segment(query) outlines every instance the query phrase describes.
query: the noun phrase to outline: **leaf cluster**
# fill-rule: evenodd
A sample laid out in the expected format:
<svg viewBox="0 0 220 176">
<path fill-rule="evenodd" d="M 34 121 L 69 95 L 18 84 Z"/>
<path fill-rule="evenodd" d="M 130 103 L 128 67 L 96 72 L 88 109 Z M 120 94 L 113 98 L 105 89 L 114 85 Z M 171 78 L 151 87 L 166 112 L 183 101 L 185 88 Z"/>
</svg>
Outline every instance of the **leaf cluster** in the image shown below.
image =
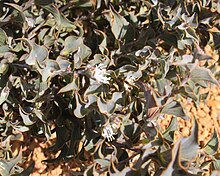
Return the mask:
<svg viewBox="0 0 220 176">
<path fill-rule="evenodd" d="M 200 175 L 206 171 L 206 166 L 210 166 L 211 170 L 218 170 L 220 160 L 217 153 L 218 141 L 216 131 L 205 147 L 199 149 L 198 138 L 198 125 L 196 119 L 190 136 L 174 143 L 174 133 L 177 128 L 177 118 L 189 119 L 179 101 L 180 97 L 188 98 L 194 102 L 196 106 L 208 95 L 200 93 L 200 89 L 206 87 L 211 83 L 218 85 L 218 81 L 213 77 L 217 64 L 208 67 L 208 60 L 214 59 L 204 53 L 203 48 L 208 44 L 216 54 L 220 52 L 220 5 L 219 1 L 198 0 L 192 1 L 154 0 L 149 1 L 141 0 L 131 0 L 127 2 L 120 0 L 47 0 L 5 0 L 0 2 L 0 130 L 1 150 L 0 171 L 1 175 L 28 174 L 33 168 L 33 164 L 25 171 L 17 165 L 21 158 L 21 152 L 17 157 L 13 157 L 10 144 L 24 133 L 30 134 L 34 137 L 49 140 L 52 133 L 56 133 L 56 143 L 48 149 L 53 153 L 61 151 L 57 158 L 48 159 L 47 162 L 74 161 L 80 165 L 82 174 L 87 175 L 98 175 L 105 173 L 112 175 Z M 156 121 L 165 114 L 173 115 L 173 119 L 166 131 L 162 131 Z M 206 62 L 203 67 L 199 64 L 201 60 Z"/>
</svg>

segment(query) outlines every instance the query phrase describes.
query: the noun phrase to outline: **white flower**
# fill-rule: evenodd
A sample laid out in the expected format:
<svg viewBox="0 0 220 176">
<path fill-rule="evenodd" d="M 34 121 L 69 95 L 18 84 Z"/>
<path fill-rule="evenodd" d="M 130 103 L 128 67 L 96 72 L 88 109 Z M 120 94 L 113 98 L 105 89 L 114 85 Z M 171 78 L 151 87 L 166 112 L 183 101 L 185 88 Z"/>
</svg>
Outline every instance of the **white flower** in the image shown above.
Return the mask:
<svg viewBox="0 0 220 176">
<path fill-rule="evenodd" d="M 95 71 L 94 76 L 94 78 L 98 81 L 96 82 L 100 82 L 105 84 L 109 84 L 109 82 L 111 78 L 106 76 L 109 76 L 109 74 L 105 72 L 107 71 L 105 68 L 101 69 L 100 66 L 96 66 L 95 70 L 93 71 Z"/>
<path fill-rule="evenodd" d="M 108 125 L 104 127 L 102 133 L 102 135 L 105 139 L 106 137 L 108 141 L 111 141 L 115 139 L 113 135 L 115 135 L 115 133 L 114 133 L 112 128 L 111 125 Z"/>
</svg>

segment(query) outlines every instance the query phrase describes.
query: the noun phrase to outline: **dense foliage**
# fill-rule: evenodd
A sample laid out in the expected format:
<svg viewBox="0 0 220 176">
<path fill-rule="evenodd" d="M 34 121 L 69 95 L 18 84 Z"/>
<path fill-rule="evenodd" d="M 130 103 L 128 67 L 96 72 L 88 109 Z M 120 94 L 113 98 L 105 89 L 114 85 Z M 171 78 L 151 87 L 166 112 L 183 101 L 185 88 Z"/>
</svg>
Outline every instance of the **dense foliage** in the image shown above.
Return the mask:
<svg viewBox="0 0 220 176">
<path fill-rule="evenodd" d="M 218 142 L 216 131 L 205 147 L 200 148 L 198 142 L 198 125 L 195 119 L 190 137 L 180 139 L 174 143 L 174 133 L 177 128 L 177 118 L 189 119 L 178 101 L 180 97 L 188 98 L 197 105 L 208 95 L 199 93 L 201 88 L 206 87 L 210 84 L 219 84 L 213 75 L 215 71 L 216 63 L 210 67 L 206 63 L 203 68 L 199 64 L 202 59 L 207 61 L 213 58 L 204 53 L 203 48 L 207 45 L 211 46 L 214 53 L 220 53 L 220 2 L 216 0 L 175 1 L 171 0 L 132 0 L 128 1 L 118 0 L 1 0 L 0 4 L 0 112 L 0 132 L 1 148 L 0 173 L 4 176 L 16 174 L 27 175 L 31 171 L 32 165 L 25 171 L 17 165 L 21 161 L 22 153 L 17 156 L 12 156 L 10 144 L 25 132 L 34 137 L 49 139 L 52 133 L 56 133 L 56 143 L 48 149 L 54 153 L 61 151 L 58 157 L 53 159 L 48 158 L 47 162 L 74 161 L 81 166 L 81 172 L 85 175 L 98 175 L 106 172 L 110 175 L 169 175 L 198 175 L 220 169 L 220 159 L 217 152 Z M 166 114 L 173 115 L 172 121 L 166 131 L 162 131 L 157 124 L 157 119 L 162 118 Z"/>
</svg>

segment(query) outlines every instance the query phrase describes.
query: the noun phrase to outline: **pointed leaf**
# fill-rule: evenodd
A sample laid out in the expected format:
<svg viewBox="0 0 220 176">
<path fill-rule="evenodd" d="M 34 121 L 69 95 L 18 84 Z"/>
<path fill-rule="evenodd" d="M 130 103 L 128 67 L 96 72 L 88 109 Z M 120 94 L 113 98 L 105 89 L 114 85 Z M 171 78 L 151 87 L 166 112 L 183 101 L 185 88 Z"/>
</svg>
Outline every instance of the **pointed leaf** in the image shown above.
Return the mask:
<svg viewBox="0 0 220 176">
<path fill-rule="evenodd" d="M 29 128 L 25 126 L 19 125 L 15 125 L 17 126 L 13 126 L 14 129 L 20 131 L 21 132 L 25 132 L 29 131 Z"/>
<path fill-rule="evenodd" d="M 41 63 L 47 58 L 49 54 L 48 55 L 48 51 L 45 47 L 37 45 L 36 43 L 30 42 L 29 43 L 31 47 L 31 51 L 29 55 L 26 60 L 25 60 L 28 65 L 33 65 L 37 64 L 37 61 L 39 64 L 43 64 Z"/>
<path fill-rule="evenodd" d="M 159 140 L 155 140 L 153 141 L 152 141 L 143 146 L 144 151 L 141 157 L 143 160 L 148 157 L 150 157 L 148 156 L 154 153 L 158 150 L 160 145 L 158 141 Z"/>
<path fill-rule="evenodd" d="M 71 135 L 69 148 L 66 156 L 66 160 L 70 160 L 71 159 L 78 154 L 79 146 L 80 141 L 82 137 L 81 132 L 81 128 L 80 123 L 79 121 L 75 121 L 72 127 L 72 130 Z"/>
<path fill-rule="evenodd" d="M 80 45 L 79 48 L 78 54 L 81 58 L 83 63 L 84 62 L 87 60 L 87 59 L 92 53 L 91 49 L 84 44 Z"/>
<path fill-rule="evenodd" d="M 95 162 L 99 164 L 101 167 L 102 168 L 104 168 L 110 166 L 111 162 L 109 160 L 103 159 L 95 159 Z"/>
<path fill-rule="evenodd" d="M 85 106 L 85 108 L 88 108 L 94 104 L 96 104 L 97 100 L 97 96 L 91 94 L 89 95 L 88 96 L 88 101 Z"/>
<path fill-rule="evenodd" d="M 61 93 L 62 93 L 70 91 L 74 91 L 79 90 L 78 85 L 77 87 L 76 79 L 73 79 L 73 81 L 60 89 L 58 93 L 58 94 Z"/>
<path fill-rule="evenodd" d="M 180 164 L 179 160 L 180 150 L 180 141 L 177 141 L 174 146 L 172 152 L 172 160 L 169 164 L 167 168 L 162 172 L 161 176 L 175 175 L 174 172 L 175 174 L 175 169 L 179 170 L 180 169 L 180 165 L 178 164 Z"/>
<path fill-rule="evenodd" d="M 219 142 L 217 134 L 215 129 L 214 128 L 214 132 L 211 139 L 209 140 L 203 149 L 208 155 L 214 155 L 217 151 L 219 146 Z"/>
<path fill-rule="evenodd" d="M 56 126 L 55 131 L 56 129 L 56 141 L 55 145 L 52 146 L 48 148 L 49 151 L 53 151 L 56 152 L 60 150 L 65 144 L 69 138 L 69 133 L 68 129 L 64 126 L 62 127 Z"/>
<path fill-rule="evenodd" d="M 75 94 L 76 102 L 76 109 L 74 111 L 74 115 L 79 118 L 83 118 L 88 112 L 89 111 L 85 108 L 85 104 L 82 100 L 80 95 L 76 92 Z"/>
<path fill-rule="evenodd" d="M 6 101 L 9 95 L 10 91 L 10 90 L 8 86 L 4 87 L 1 91 L 0 96 L 0 105 L 2 105 L 2 103 Z"/>
<path fill-rule="evenodd" d="M 81 44 L 78 48 L 77 54 L 76 52 L 74 55 L 74 66 L 77 70 L 78 69 L 81 67 L 82 63 L 86 61 L 91 54 L 92 53 L 90 48 L 83 44 Z"/>
<path fill-rule="evenodd" d="M 81 37 L 77 38 L 79 37 L 71 36 L 69 36 L 65 39 L 64 46 L 63 50 L 61 50 L 61 55 L 68 55 L 73 52 L 77 51 L 79 48 L 83 43 L 83 38 Z"/>
<path fill-rule="evenodd" d="M 102 36 L 102 41 L 99 45 L 99 49 L 100 51 L 103 55 L 106 54 L 106 56 L 108 52 L 107 45 L 107 37 L 105 33 L 100 30 L 95 30 L 95 34 L 96 33 L 101 36 Z"/>
<path fill-rule="evenodd" d="M 220 46 L 220 31 L 217 31 L 212 33 L 213 37 L 214 46 L 215 50 L 219 50 Z M 219 8 L 220 6 L 220 5 L 218 6 Z M 219 2 L 218 4 L 220 4 Z M 219 11 L 220 11 L 220 10 L 219 9 Z"/>
<path fill-rule="evenodd" d="M 19 112 L 22 118 L 24 124 L 28 126 L 31 125 L 33 125 L 36 121 L 36 120 L 30 113 L 26 113 L 19 104 Z"/>
<path fill-rule="evenodd" d="M 58 163 L 63 159 L 66 157 L 68 151 L 68 147 L 67 144 L 64 143 L 63 147 L 61 148 L 61 152 L 60 153 L 56 158 L 52 159 L 43 160 L 45 161 L 43 162 L 54 163 Z"/>
<path fill-rule="evenodd" d="M 40 73 L 42 76 L 42 82 L 47 82 L 47 80 L 55 76 L 59 73 L 60 69 L 58 63 L 56 61 L 49 59 L 45 61 L 45 65 L 46 67 L 42 69 L 40 69 Z"/>
<path fill-rule="evenodd" d="M 165 95 L 169 95 L 171 92 L 172 91 L 171 82 L 170 80 L 164 79 L 163 78 L 158 80 L 157 80 L 156 84 L 157 82 L 157 87 L 158 91 L 162 96 Z"/>
<path fill-rule="evenodd" d="M 96 94 L 102 92 L 107 92 L 108 90 L 107 86 L 105 84 L 99 83 L 95 83 L 97 84 L 93 84 L 89 86 L 85 92 L 85 95 L 94 94 Z"/>
<path fill-rule="evenodd" d="M 192 63 L 193 59 L 193 56 L 191 55 L 184 55 L 179 59 L 181 60 L 177 60 L 171 64 L 179 66 L 183 65 L 187 65 L 188 63 Z"/>
<path fill-rule="evenodd" d="M 41 5 L 41 7 L 42 7 L 52 14 L 54 17 L 57 23 L 59 29 L 64 28 L 68 29 L 73 30 L 77 27 L 73 24 L 61 13 L 59 11 L 55 6 L 56 5 L 51 5 L 51 4 L 49 5 Z"/>
<path fill-rule="evenodd" d="M 63 57 L 58 57 L 56 60 L 61 70 L 65 72 L 69 70 L 67 69 L 71 69 L 70 65 L 71 67 L 71 62 L 62 58 Z"/>
<path fill-rule="evenodd" d="M 173 117 L 168 127 L 164 133 L 163 132 L 163 137 L 170 142 L 173 142 L 174 138 L 174 133 L 178 128 L 178 122 L 176 117 Z"/>
<path fill-rule="evenodd" d="M 176 117 L 180 117 L 184 119 L 188 119 L 187 118 L 180 103 L 171 99 L 169 99 L 167 103 L 166 103 L 161 111 L 162 114 L 166 114 L 175 115 Z"/>
<path fill-rule="evenodd" d="M 11 159 L 8 161 L 1 159 L 0 162 L 0 174 L 3 176 L 8 176 L 14 174 L 14 170 L 16 165 L 22 160 L 22 151 L 20 148 L 19 153 L 16 157 L 15 157 Z"/>
<path fill-rule="evenodd" d="M 0 46 L 2 46 L 6 43 L 7 39 L 7 36 L 4 30 L 0 28 Z"/>
<path fill-rule="evenodd" d="M 29 176 L 31 173 L 32 175 L 32 173 L 34 170 L 35 166 L 35 162 L 33 161 L 25 170 L 18 174 L 15 175 L 18 176 Z"/>
<path fill-rule="evenodd" d="M 122 104 L 123 102 L 123 98 L 125 97 L 125 93 L 123 92 L 114 92 L 112 96 L 112 99 L 111 100 L 117 104 Z"/>
<path fill-rule="evenodd" d="M 191 79 L 195 82 L 202 81 L 207 81 L 213 83 L 217 85 L 219 85 L 218 81 L 216 80 L 210 70 L 206 68 L 200 67 L 196 66 L 198 67 L 196 67 L 192 70 L 190 75 Z"/>
<path fill-rule="evenodd" d="M 194 159 L 197 155 L 198 149 L 199 148 L 198 143 L 198 124 L 196 119 L 194 119 L 194 125 L 192 129 L 191 135 L 189 137 L 185 138 L 182 140 L 181 151 L 181 159 L 186 160 L 190 160 L 190 161 Z"/>
<path fill-rule="evenodd" d="M 106 101 L 102 100 L 104 99 L 100 97 L 98 97 L 97 102 L 98 107 L 101 113 L 107 114 L 111 114 L 114 110 L 115 108 L 115 104 L 112 100 Z"/>
<path fill-rule="evenodd" d="M 44 114 L 43 114 L 41 110 L 35 109 L 34 108 L 34 112 L 37 118 L 39 119 L 44 123 L 46 123 L 46 118 Z"/>
<path fill-rule="evenodd" d="M 121 39 L 126 35 L 127 29 L 127 28 L 129 24 L 126 19 L 117 12 L 113 7 L 114 6 L 111 6 L 110 11 L 110 13 L 108 17 L 107 17 L 110 23 L 112 32 L 114 34 L 115 38 L 120 40 Z"/>
<path fill-rule="evenodd" d="M 180 162 L 181 148 L 181 144 L 179 140 L 175 145 L 172 151 L 172 160 L 166 169 L 162 172 L 161 176 L 172 176 L 170 175 L 177 176 L 196 176 L 196 175 L 188 173 L 183 167 Z"/>
<path fill-rule="evenodd" d="M 213 159 L 212 166 L 213 170 L 220 170 L 220 159 L 219 158 L 214 160 Z"/>
</svg>

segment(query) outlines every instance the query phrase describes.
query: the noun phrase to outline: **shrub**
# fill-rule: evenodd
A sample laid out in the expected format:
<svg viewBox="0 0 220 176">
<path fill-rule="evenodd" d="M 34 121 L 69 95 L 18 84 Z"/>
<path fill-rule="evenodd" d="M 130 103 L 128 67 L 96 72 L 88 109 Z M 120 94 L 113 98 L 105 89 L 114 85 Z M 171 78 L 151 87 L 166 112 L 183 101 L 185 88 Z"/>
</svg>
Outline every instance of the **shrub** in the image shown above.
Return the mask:
<svg viewBox="0 0 220 176">
<path fill-rule="evenodd" d="M 22 152 L 17 156 L 12 156 L 11 143 L 28 130 L 30 136 L 49 140 L 52 133 L 56 133 L 56 143 L 49 148 L 53 152 L 61 151 L 58 157 L 54 159 L 48 159 L 46 162 L 75 161 L 81 165 L 81 170 L 84 175 L 98 175 L 105 172 L 111 175 L 170 175 L 200 175 L 206 171 L 207 165 L 211 172 L 219 169 L 218 140 L 216 132 L 204 148 L 199 148 L 198 139 L 198 125 L 196 119 L 190 136 L 174 142 L 174 133 L 177 128 L 177 118 L 189 119 L 178 100 L 180 97 L 189 98 L 198 106 L 200 101 L 208 95 L 200 93 L 200 89 L 206 87 L 211 83 L 218 85 L 218 81 L 213 77 L 217 63 L 209 67 L 208 60 L 213 59 L 204 53 L 202 48 L 209 44 L 215 53 L 219 53 L 220 31 L 220 3 L 213 0 L 178 1 L 138 0 L 125 1 L 115 0 L 80 1 L 52 0 L 47 1 L 41 0 L 5 0 L 0 2 L 0 55 L 1 59 L 0 72 L 1 99 L 0 97 L 1 112 L 0 128 L 1 134 L 1 157 L 0 166 L 2 176 L 16 174 L 27 175 L 32 171 L 33 165 L 24 170 L 17 165 L 22 158 Z M 165 114 L 173 115 L 172 121 L 166 130 L 162 132 L 156 121 Z M 202 59 L 206 62 L 203 67 L 199 64 Z"/>
</svg>

